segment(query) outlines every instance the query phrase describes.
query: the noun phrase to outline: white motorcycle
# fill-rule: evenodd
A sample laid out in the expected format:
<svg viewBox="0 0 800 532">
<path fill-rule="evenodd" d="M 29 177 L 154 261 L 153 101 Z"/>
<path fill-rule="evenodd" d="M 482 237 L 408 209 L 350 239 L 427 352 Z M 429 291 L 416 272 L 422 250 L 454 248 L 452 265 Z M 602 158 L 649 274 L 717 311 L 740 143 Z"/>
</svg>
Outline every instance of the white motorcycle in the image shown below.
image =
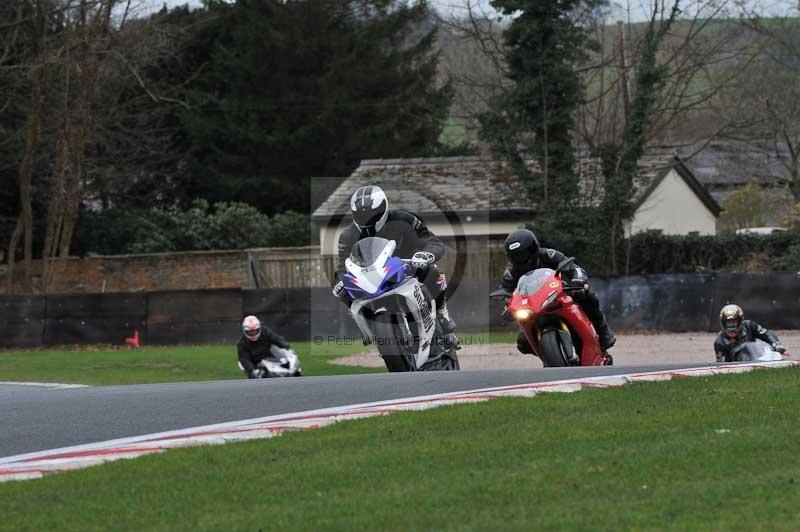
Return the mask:
<svg viewBox="0 0 800 532">
<path fill-rule="evenodd" d="M 746 342 L 732 349 L 728 358 L 729 360 L 737 362 L 762 362 L 779 361 L 783 360 L 781 353 L 774 351 L 767 343 L 752 341 L 754 342 Z"/>
<path fill-rule="evenodd" d="M 299 358 L 293 350 L 272 346 L 270 349 L 271 356 L 263 359 L 259 362 L 256 368 L 259 374 L 259 378 L 286 377 L 295 377 L 303 374 Z M 244 371 L 243 367 L 239 361 L 238 365 L 240 370 Z"/>
<path fill-rule="evenodd" d="M 407 261 L 394 256 L 397 242 L 371 236 L 357 242 L 345 264 L 348 273 L 343 276 L 344 290 L 353 301 L 350 308 L 353 318 L 367 341 L 375 344 L 389 372 L 399 372 L 433 370 L 458 370 L 460 367 L 452 340 L 443 333 L 436 317 L 436 302 L 422 282 L 414 274 L 418 271 Z"/>
</svg>

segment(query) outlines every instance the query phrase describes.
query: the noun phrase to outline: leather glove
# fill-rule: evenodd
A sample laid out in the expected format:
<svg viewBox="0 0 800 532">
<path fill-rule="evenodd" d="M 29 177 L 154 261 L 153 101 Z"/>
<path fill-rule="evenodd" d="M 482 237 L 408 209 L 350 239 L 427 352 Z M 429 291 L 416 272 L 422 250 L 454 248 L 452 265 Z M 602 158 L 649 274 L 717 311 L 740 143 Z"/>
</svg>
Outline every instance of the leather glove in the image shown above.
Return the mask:
<svg viewBox="0 0 800 532">
<path fill-rule="evenodd" d="M 777 352 L 783 354 L 786 352 L 786 348 L 779 342 L 774 342 L 776 343 L 771 344 L 772 349 Z"/>
<path fill-rule="evenodd" d="M 429 266 L 434 263 L 436 259 L 434 254 L 430 252 L 422 251 L 417 251 L 412 257 L 411 261 L 412 265 L 416 268 L 423 268 Z"/>
<path fill-rule="evenodd" d="M 569 282 L 569 286 L 573 288 L 577 288 L 588 289 L 588 276 L 585 271 L 579 267 L 575 267 L 574 271 Z"/>
<path fill-rule="evenodd" d="M 249 379 L 257 379 L 261 378 L 261 371 L 258 369 L 253 369 L 250 373 Z"/>
</svg>

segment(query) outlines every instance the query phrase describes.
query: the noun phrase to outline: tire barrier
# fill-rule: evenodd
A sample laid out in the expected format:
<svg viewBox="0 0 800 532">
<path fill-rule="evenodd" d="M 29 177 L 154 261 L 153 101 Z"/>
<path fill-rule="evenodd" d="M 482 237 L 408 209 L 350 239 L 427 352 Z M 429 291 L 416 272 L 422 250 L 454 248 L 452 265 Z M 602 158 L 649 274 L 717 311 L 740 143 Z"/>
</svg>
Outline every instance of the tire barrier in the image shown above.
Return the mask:
<svg viewBox="0 0 800 532">
<path fill-rule="evenodd" d="M 95 294 L 0 295 L 0 348 L 28 348 L 52 345 L 93 344 L 125 345 L 125 339 L 137 331 L 143 345 L 199 344 L 232 343 L 239 339 L 241 318 L 254 313 L 268 326 L 291 341 L 309 340 L 315 336 L 356 337 L 360 334 L 345 306 L 332 297 L 328 288 L 225 289 Z M 592 286 L 599 296 L 608 320 L 617 331 L 655 330 L 675 332 L 717 330 L 719 309 L 728 302 L 735 302 L 745 308 L 746 316 L 774 329 L 800 329 L 800 315 L 794 311 L 800 306 L 800 276 L 789 273 L 748 274 L 716 273 L 712 274 L 670 274 L 592 279 Z M 449 310 L 460 331 L 515 330 L 517 325 L 500 322 L 501 302 L 489 300 L 488 293 L 498 285 L 494 280 L 463 279 L 458 289 L 450 298 Z"/>
</svg>

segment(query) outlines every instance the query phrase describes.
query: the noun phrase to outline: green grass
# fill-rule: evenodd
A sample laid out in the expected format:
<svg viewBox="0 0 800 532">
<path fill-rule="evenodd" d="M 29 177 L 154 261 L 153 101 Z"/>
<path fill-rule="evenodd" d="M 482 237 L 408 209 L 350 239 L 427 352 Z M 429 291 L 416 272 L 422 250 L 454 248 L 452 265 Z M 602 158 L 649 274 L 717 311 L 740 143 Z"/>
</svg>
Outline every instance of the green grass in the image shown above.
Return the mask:
<svg viewBox="0 0 800 532">
<path fill-rule="evenodd" d="M 190 346 L 146 347 L 138 350 L 118 349 L 50 349 L 40 350 L 0 351 L 0 381 L 56 382 L 95 385 L 109 385 L 235 379 L 243 378 L 236 364 L 236 345 L 210 346 Z M 310 342 L 297 342 L 291 344 L 300 357 L 305 376 L 333 375 L 384 372 L 384 368 L 369 368 L 329 364 L 331 359 L 361 352 L 365 349 L 358 341 L 355 345 L 339 345 L 326 341 L 324 345 L 314 345 Z M 462 333 L 462 337 L 468 337 L 473 342 L 514 342 L 515 333 Z"/>
<path fill-rule="evenodd" d="M 501 343 L 516 343 L 516 339 L 519 331 L 515 328 L 514 330 L 473 334 L 471 333 L 459 333 L 459 336 L 463 338 L 465 337 L 476 338 L 488 344 Z"/>
<path fill-rule="evenodd" d="M 279 438 L 213 447 L 185 449 L 31 481 L 0 484 L 1 530 L 373 530 L 796 530 L 800 521 L 800 467 L 797 460 L 797 428 L 800 424 L 800 368 L 764 370 L 747 374 L 630 385 L 619 388 L 494 401 L 342 423 L 316 431 L 287 434 Z"/>
<path fill-rule="evenodd" d="M 244 378 L 237 366 L 236 345 L 215 346 L 189 346 L 147 347 L 136 350 L 121 349 L 79 350 L 46 350 L 0 351 L 0 381 L 26 381 L 76 383 L 94 385 L 130 384 L 189 381 L 236 379 Z M 305 375 L 310 376 L 376 372 L 386 370 L 328 364 L 332 358 L 360 351 L 362 347 L 328 345 L 316 347 L 309 342 L 296 342 L 291 345 L 299 355 Z"/>
</svg>

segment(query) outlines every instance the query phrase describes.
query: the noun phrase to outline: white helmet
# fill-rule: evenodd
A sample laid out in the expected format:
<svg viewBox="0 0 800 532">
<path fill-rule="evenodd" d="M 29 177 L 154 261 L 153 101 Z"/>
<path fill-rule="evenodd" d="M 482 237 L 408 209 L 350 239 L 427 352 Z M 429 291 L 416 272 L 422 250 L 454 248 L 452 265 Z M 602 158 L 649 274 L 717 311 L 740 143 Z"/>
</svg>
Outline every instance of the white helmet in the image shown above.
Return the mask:
<svg viewBox="0 0 800 532">
<path fill-rule="evenodd" d="M 244 336 L 249 340 L 255 342 L 260 338 L 261 330 L 261 324 L 259 319 L 253 315 L 245 317 L 242 323 L 242 328 Z"/>
<path fill-rule="evenodd" d="M 350 205 L 354 224 L 360 231 L 368 236 L 374 236 L 385 226 L 388 216 L 388 202 L 384 192 L 379 186 L 366 186 L 360 188 L 355 191 L 351 198 Z"/>
</svg>

